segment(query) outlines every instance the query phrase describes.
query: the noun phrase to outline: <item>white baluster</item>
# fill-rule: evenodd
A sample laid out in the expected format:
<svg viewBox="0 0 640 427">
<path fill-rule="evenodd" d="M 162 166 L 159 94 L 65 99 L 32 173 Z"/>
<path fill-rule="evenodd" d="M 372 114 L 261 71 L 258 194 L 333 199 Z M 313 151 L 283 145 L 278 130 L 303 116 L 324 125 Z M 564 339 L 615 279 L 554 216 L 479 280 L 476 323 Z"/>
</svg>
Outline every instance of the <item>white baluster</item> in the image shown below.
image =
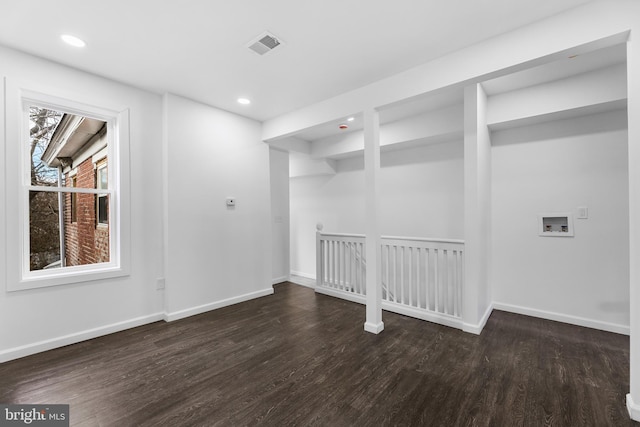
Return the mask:
<svg viewBox="0 0 640 427">
<path fill-rule="evenodd" d="M 416 261 L 416 299 L 417 305 L 416 303 L 417 308 L 421 309 L 421 291 L 420 293 L 421 285 L 421 278 L 420 271 L 422 263 L 421 262 L 422 251 L 421 248 L 416 248 L 417 252 Z"/>
<path fill-rule="evenodd" d="M 415 297 L 415 264 L 414 260 L 415 254 L 415 249 L 412 245 L 407 247 L 408 259 L 407 264 L 408 286 L 407 285 L 408 293 L 408 300 L 407 304 L 412 307 L 415 307 L 414 303 Z"/>
</svg>

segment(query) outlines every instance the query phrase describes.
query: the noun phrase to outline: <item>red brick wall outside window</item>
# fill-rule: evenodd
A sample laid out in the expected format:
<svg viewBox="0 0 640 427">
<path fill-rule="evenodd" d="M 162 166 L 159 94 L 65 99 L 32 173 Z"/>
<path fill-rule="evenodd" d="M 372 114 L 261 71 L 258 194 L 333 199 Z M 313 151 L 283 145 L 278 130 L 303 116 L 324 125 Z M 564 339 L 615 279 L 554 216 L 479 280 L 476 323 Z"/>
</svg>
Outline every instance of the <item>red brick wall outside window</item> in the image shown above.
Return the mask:
<svg viewBox="0 0 640 427">
<path fill-rule="evenodd" d="M 99 224 L 97 216 L 97 195 L 91 194 L 76 193 L 74 203 L 72 203 L 72 193 L 65 193 L 65 211 L 64 215 L 65 229 L 65 251 L 66 265 L 71 266 L 93 264 L 105 262 L 109 262 L 109 218 L 106 224 Z M 97 170 L 106 164 L 107 159 L 105 158 L 94 164 L 90 157 L 77 166 L 75 177 L 70 177 L 68 173 L 65 178 L 68 188 L 74 185 L 79 188 L 96 188 Z"/>
</svg>

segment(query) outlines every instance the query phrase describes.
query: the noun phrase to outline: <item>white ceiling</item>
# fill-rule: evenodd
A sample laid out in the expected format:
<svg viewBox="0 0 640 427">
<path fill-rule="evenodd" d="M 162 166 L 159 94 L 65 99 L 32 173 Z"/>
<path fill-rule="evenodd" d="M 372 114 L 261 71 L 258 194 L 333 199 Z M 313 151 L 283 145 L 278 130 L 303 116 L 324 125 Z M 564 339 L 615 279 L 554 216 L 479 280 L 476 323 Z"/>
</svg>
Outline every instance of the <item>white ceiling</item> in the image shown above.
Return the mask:
<svg viewBox="0 0 640 427">
<path fill-rule="evenodd" d="M 182 1 L 114 0 L 99 3 L 85 0 L 61 0 L 54 2 L 39 0 L 0 0 L 0 44 L 18 49 L 74 67 L 159 93 L 169 92 L 260 120 L 264 120 L 346 92 L 413 67 L 450 52 L 582 4 L 592 0 L 421 0 L 326 0 L 313 2 L 296 0 L 186 0 Z M 286 43 L 262 57 L 247 48 L 246 44 L 267 29 Z M 75 49 L 63 44 L 58 37 L 63 33 L 75 34 L 88 42 L 85 48 Z M 237 104 L 236 99 L 242 95 L 254 101 L 248 107 Z"/>
</svg>

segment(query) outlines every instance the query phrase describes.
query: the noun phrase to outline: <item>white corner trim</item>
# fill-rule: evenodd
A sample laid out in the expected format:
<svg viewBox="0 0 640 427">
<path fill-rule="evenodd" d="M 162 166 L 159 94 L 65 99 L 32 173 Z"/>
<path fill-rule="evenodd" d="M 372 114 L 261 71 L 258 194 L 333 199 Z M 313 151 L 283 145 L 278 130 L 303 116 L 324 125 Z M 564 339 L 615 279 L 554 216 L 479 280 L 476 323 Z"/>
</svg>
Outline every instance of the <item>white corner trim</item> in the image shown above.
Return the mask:
<svg viewBox="0 0 640 427">
<path fill-rule="evenodd" d="M 640 406 L 635 403 L 630 393 L 626 395 L 626 404 L 630 418 L 635 421 L 640 421 Z"/>
<path fill-rule="evenodd" d="M 384 330 L 384 323 L 382 322 L 377 323 L 377 324 L 369 322 L 365 322 L 364 325 L 364 330 L 371 333 L 376 334 L 378 334 Z"/>
<path fill-rule="evenodd" d="M 575 316 L 559 313 L 525 307 L 505 303 L 493 302 L 494 309 L 550 320 L 606 331 L 626 335 L 630 335 L 630 327 L 626 325 L 622 325 Z"/>
<path fill-rule="evenodd" d="M 169 322 L 214 310 L 220 308 L 247 301 L 253 299 L 273 294 L 274 292 L 273 288 L 269 286 L 269 288 L 218 301 L 170 313 L 165 313 L 164 320 Z"/>
<path fill-rule="evenodd" d="M 485 312 L 480 320 L 477 324 L 463 323 L 462 328 L 463 332 L 471 333 L 476 335 L 480 335 L 488 320 L 492 312 L 495 307 L 494 304 L 490 304 L 487 308 Z"/>
<path fill-rule="evenodd" d="M 0 363 L 2 363 L 34 354 L 77 343 L 102 336 L 159 321 L 164 319 L 163 313 L 157 313 L 146 316 L 143 316 L 132 319 L 79 332 L 41 341 L 34 343 L 25 345 L 0 351 Z"/>
</svg>

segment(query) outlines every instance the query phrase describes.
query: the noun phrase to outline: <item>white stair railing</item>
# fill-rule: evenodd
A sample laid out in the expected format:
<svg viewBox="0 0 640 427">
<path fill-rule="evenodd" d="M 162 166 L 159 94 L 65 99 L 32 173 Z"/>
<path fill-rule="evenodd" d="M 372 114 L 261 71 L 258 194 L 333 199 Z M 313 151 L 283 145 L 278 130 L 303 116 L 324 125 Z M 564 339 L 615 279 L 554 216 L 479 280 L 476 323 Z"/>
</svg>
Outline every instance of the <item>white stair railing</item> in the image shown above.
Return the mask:
<svg viewBox="0 0 640 427">
<path fill-rule="evenodd" d="M 364 254 L 364 245 L 365 239 L 363 235 L 334 233 L 328 234 L 321 233 L 318 229 L 316 241 L 316 291 L 358 302 L 363 302 L 366 294 L 366 288 Z"/>
<path fill-rule="evenodd" d="M 462 311 L 464 276 L 464 242 L 460 240 L 433 239 L 383 236 L 381 246 L 381 277 L 384 284 L 382 295 L 384 309 L 462 329 Z"/>
<path fill-rule="evenodd" d="M 460 240 L 433 239 L 383 236 L 381 240 L 381 265 L 382 307 L 386 310 L 462 329 L 462 312 L 464 273 L 464 242 Z M 320 223 L 317 230 L 316 247 L 317 262 L 316 275 L 316 291 L 325 294 L 364 304 L 366 295 L 366 264 L 364 248 L 365 236 L 356 234 L 323 233 Z"/>
</svg>

